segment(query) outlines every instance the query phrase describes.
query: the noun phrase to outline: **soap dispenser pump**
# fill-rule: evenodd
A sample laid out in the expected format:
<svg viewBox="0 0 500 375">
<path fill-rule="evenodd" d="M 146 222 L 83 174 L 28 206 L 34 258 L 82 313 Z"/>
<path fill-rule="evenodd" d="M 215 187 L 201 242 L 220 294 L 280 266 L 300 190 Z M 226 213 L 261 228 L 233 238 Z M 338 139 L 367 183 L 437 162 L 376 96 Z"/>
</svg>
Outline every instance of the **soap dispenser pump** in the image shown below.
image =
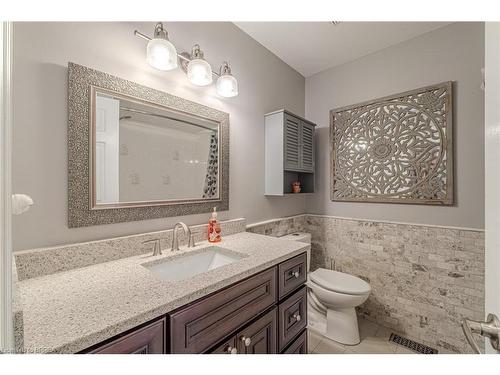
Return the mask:
<svg viewBox="0 0 500 375">
<path fill-rule="evenodd" d="M 208 223 L 208 241 L 212 243 L 219 242 L 221 241 L 221 230 L 219 221 L 217 219 L 217 214 L 216 207 L 214 207 L 211 217 L 211 218 Z"/>
</svg>

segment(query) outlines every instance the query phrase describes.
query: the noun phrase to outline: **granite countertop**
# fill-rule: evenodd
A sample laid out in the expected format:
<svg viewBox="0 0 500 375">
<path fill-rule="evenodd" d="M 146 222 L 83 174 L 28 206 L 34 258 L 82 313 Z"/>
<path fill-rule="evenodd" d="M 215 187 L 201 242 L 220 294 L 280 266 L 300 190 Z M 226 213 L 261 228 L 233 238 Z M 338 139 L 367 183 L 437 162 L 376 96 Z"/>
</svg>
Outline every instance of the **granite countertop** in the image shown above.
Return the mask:
<svg viewBox="0 0 500 375">
<path fill-rule="evenodd" d="M 243 258 L 233 263 L 187 279 L 175 282 L 166 282 L 154 276 L 143 264 L 203 248 L 209 246 L 206 241 L 198 244 L 195 248 L 182 247 L 177 253 L 165 249 L 162 256 L 140 255 L 25 280 L 17 282 L 18 304 L 23 310 L 23 334 L 24 348 L 26 352 L 46 353 L 75 353 L 182 306 L 260 271 L 264 270 L 304 251 L 308 248 L 308 244 L 243 232 L 223 238 L 223 241 L 215 245 L 243 255 Z"/>
</svg>

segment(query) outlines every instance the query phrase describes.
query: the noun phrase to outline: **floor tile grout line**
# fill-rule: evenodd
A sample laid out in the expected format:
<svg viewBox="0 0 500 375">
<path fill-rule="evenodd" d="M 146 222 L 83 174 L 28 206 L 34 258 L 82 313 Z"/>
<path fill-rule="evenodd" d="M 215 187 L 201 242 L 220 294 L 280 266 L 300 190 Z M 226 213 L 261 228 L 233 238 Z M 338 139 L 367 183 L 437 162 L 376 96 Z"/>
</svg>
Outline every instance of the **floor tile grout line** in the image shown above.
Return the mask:
<svg viewBox="0 0 500 375">
<path fill-rule="evenodd" d="M 308 353 L 311 354 L 391 354 L 413 354 L 405 350 L 398 350 L 401 346 L 389 341 L 389 336 L 392 331 L 389 328 L 367 320 L 365 323 L 360 324 L 360 334 L 362 337 L 360 344 L 353 346 L 344 345 L 334 340 L 331 340 L 311 330 L 317 340 L 317 344 L 309 348 Z M 374 344 L 370 341 L 374 341 L 378 342 L 379 348 L 374 351 L 369 347 Z M 364 346 L 363 341 L 368 343 L 367 351 L 359 350 L 358 346 L 360 345 Z M 323 346 L 330 346 L 330 341 L 335 344 L 331 352 L 328 352 L 328 348 L 320 348 Z M 402 345 L 401 348 L 406 349 Z"/>
<path fill-rule="evenodd" d="M 318 342 L 316 344 L 311 350 L 313 353 L 315 349 L 319 347 L 319 346 L 323 341 L 325 339 L 321 338 L 320 338 Z"/>
</svg>

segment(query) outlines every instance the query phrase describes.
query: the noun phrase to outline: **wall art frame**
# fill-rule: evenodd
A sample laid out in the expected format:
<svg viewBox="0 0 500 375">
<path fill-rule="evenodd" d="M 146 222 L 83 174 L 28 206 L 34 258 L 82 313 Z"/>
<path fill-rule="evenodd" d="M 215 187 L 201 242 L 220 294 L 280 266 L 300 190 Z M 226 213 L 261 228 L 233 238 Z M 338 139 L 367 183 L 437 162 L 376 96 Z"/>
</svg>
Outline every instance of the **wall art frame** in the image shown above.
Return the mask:
<svg viewBox="0 0 500 375">
<path fill-rule="evenodd" d="M 330 110 L 330 201 L 416 204 L 433 205 L 454 205 L 453 107 L 452 82 L 448 81 L 336 109 Z"/>
</svg>

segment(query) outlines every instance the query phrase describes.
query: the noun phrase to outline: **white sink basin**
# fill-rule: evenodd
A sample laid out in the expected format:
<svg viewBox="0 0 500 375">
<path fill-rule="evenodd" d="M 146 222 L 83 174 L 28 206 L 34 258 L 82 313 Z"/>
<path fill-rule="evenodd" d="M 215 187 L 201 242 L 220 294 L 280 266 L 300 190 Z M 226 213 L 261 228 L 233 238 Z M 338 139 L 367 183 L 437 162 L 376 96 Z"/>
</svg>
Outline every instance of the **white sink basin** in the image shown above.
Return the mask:
<svg viewBox="0 0 500 375">
<path fill-rule="evenodd" d="M 148 269 L 157 277 L 163 280 L 171 282 L 183 280 L 194 276 L 236 262 L 246 256 L 217 246 L 211 246 L 197 251 L 190 252 L 162 260 L 161 262 L 153 262 L 142 265 Z"/>
</svg>

